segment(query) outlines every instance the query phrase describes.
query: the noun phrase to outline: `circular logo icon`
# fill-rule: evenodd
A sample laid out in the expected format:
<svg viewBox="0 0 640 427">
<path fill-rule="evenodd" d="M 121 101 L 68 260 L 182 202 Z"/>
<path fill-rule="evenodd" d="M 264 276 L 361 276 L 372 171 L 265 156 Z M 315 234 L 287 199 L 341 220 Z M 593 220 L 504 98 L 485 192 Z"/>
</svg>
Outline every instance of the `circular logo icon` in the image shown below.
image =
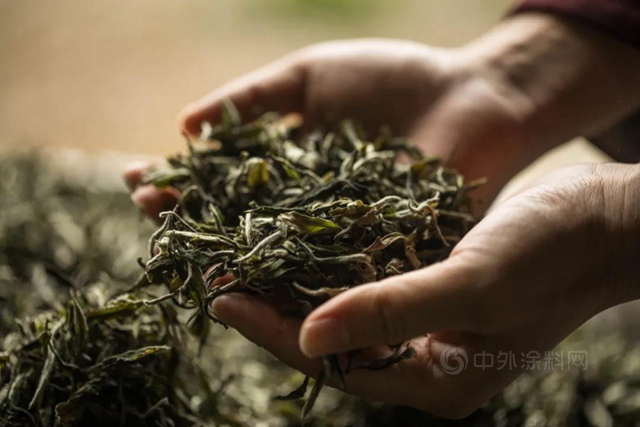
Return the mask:
<svg viewBox="0 0 640 427">
<path fill-rule="evenodd" d="M 451 375 L 456 375 L 460 373 L 467 367 L 468 363 L 468 358 L 466 352 L 462 348 L 456 347 L 450 347 L 443 352 L 442 353 L 440 359 L 440 363 L 443 370 L 447 373 Z"/>
</svg>

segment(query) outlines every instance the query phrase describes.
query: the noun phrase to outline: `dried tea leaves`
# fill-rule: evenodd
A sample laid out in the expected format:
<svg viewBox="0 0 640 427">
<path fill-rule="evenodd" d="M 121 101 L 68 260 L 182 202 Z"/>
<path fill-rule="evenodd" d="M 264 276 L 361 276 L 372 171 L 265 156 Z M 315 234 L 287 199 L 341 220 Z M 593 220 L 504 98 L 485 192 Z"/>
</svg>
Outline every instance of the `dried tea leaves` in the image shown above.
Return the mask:
<svg viewBox="0 0 640 427">
<path fill-rule="evenodd" d="M 111 297 L 127 287 L 138 272 L 129 250 L 142 249 L 150 230 L 141 225 L 125 191 L 98 190 L 97 176 L 83 186 L 57 174 L 41 156 L 30 153 L 0 159 L 0 315 L 0 427 L 48 426 L 157 426 L 166 427 L 220 424 L 235 425 L 232 417 L 220 416 L 218 392 L 210 372 L 204 372 L 198 363 L 196 342 L 190 339 L 173 305 L 158 306 L 162 299 L 148 299 L 143 294 Z"/>
<path fill-rule="evenodd" d="M 383 131 L 374 141 L 365 140 L 355 124 L 344 121 L 339 132 L 325 134 L 317 132 L 297 138 L 298 127 L 290 118 L 268 113 L 250 123 L 241 123 L 233 106 L 227 105 L 220 126 L 203 125 L 202 140 L 188 143 L 189 153 L 169 158 L 167 166 L 149 171 L 145 181 L 159 187 L 172 186 L 183 194 L 175 209 L 162 215 L 164 222 L 151 239 L 145 276 L 150 284 L 165 284 L 174 302 L 182 307 L 198 309 L 195 317 L 213 317 L 208 306 L 217 296 L 230 292 L 277 295 L 288 300 L 287 305 L 295 307 L 294 314 L 303 318 L 314 308 L 336 295 L 353 287 L 424 267 L 447 258 L 453 247 L 476 222 L 470 213 L 469 192 L 481 182 L 466 183 L 459 173 L 442 165 L 438 159 L 426 157 L 407 141 Z M 325 378 L 337 376 L 342 382 L 344 373 L 336 357 L 328 357 L 311 394 L 305 412 L 310 408 Z M 380 369 L 410 356 L 412 350 L 405 350 L 402 357 L 394 352 L 388 360 L 374 361 L 367 367 Z M 225 285 L 213 287 L 212 282 L 223 277 L 230 278 Z M 401 164 L 400 155 L 412 158 L 411 164 Z"/>
</svg>

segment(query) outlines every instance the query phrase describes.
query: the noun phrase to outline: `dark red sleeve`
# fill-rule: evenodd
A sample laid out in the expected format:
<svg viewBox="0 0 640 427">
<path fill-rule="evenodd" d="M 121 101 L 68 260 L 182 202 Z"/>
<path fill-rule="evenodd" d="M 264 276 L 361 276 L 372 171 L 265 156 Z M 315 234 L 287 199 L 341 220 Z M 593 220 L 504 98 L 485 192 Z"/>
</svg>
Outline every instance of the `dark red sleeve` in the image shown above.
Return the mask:
<svg viewBox="0 0 640 427">
<path fill-rule="evenodd" d="M 514 11 L 545 11 L 577 19 L 597 27 L 615 36 L 640 48 L 640 0 L 522 0 Z"/>
<path fill-rule="evenodd" d="M 515 13 L 526 11 L 538 11 L 547 12 L 575 19 L 598 28 L 640 49 L 640 0 L 521 0 L 514 10 Z M 640 161 L 640 110 L 610 129 L 598 135 L 587 135 L 588 139 L 616 160 L 624 162 L 635 163 Z"/>
</svg>

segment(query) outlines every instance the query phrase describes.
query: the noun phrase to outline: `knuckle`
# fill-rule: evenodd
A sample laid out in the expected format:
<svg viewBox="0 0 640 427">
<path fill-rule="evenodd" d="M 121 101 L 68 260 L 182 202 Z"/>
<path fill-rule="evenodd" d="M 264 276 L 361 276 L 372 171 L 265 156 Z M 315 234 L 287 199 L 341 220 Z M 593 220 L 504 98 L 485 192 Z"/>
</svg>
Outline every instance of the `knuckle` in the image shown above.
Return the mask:
<svg viewBox="0 0 640 427">
<path fill-rule="evenodd" d="M 192 128 L 194 124 L 194 109 L 191 103 L 182 109 L 178 114 L 177 119 L 177 125 L 180 131 L 185 132 L 189 132 Z"/>
<path fill-rule="evenodd" d="M 375 285 L 372 295 L 372 300 L 373 310 L 379 323 L 380 331 L 385 344 L 394 344 L 401 341 L 406 338 L 408 329 L 406 319 L 399 311 L 393 294 L 387 291 L 383 285 Z"/>
<path fill-rule="evenodd" d="M 309 65 L 317 59 L 321 55 L 322 49 L 322 44 L 315 44 L 302 48 L 288 55 L 284 59 L 284 61 L 293 66 L 305 66 Z"/>
<path fill-rule="evenodd" d="M 501 324 L 497 319 L 500 309 L 496 309 L 495 304 L 490 303 L 487 294 L 487 289 L 478 285 L 477 289 L 473 289 L 468 296 L 468 303 L 465 309 L 468 324 L 473 331 L 484 333 L 491 333 Z"/>
<path fill-rule="evenodd" d="M 500 316 L 501 311 L 504 307 L 508 307 L 508 304 L 498 304 L 495 300 L 494 289 L 502 280 L 498 271 L 498 267 L 488 269 L 478 268 L 477 265 L 486 265 L 488 261 L 473 256 L 465 257 L 463 264 L 457 267 L 458 281 L 465 284 L 463 292 L 461 292 L 460 306 L 460 312 L 464 314 L 466 328 L 473 332 L 490 333 L 501 324 L 497 320 Z"/>
</svg>

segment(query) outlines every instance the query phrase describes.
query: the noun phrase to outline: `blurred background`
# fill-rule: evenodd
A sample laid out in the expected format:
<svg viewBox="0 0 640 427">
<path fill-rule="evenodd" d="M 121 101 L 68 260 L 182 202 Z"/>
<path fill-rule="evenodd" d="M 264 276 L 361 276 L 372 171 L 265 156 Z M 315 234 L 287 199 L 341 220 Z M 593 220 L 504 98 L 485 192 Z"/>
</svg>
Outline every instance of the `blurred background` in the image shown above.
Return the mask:
<svg viewBox="0 0 640 427">
<path fill-rule="evenodd" d="M 67 147 L 105 156 L 107 152 L 165 155 L 184 149 L 174 118 L 183 106 L 229 80 L 308 44 L 338 38 L 371 37 L 405 38 L 440 46 L 457 46 L 481 34 L 502 18 L 512 4 L 511 0 L 194 0 L 185 1 L 165 0 L 57 0 L 53 2 L 23 0 L 0 2 L 0 147 Z M 576 142 L 541 164 L 544 170 L 566 163 L 598 160 L 603 157 L 583 142 Z"/>
<path fill-rule="evenodd" d="M 513 0 L 107 0 L 0 0 L 0 161 L 5 153 L 37 147 L 57 171 L 44 173 L 40 162 L 8 158 L 0 164 L 0 209 L 0 244 L 5 241 L 29 242 L 23 237 L 14 237 L 1 230 L 16 230 L 16 223 L 37 224 L 39 229 L 71 235 L 63 241 L 85 241 L 86 247 L 97 246 L 88 237 L 95 217 L 63 227 L 60 220 L 87 214 L 80 207 L 49 202 L 51 188 L 67 188 L 49 176 L 70 175 L 96 197 L 74 197 L 88 210 L 95 209 L 104 220 L 116 220 L 117 216 L 104 215 L 99 202 L 107 191 L 117 190 L 122 204 L 110 206 L 130 219 L 135 210 L 128 201 L 120 174 L 128 159 L 151 156 L 158 157 L 185 150 L 174 119 L 183 106 L 227 81 L 303 46 L 332 39 L 364 37 L 404 38 L 439 46 L 458 46 L 485 32 L 505 15 Z M 550 169 L 567 164 L 608 160 L 602 153 L 580 138 L 554 150 L 517 177 L 505 193 Z M 138 239 L 137 233 L 150 233 L 149 227 L 139 230 L 136 217 L 129 233 L 112 233 L 125 225 L 93 226 L 107 240 L 103 246 L 129 261 L 136 258 L 129 253 L 138 249 L 126 241 L 112 242 L 120 237 Z M 637 332 L 637 322 L 624 321 L 620 310 L 602 314 L 611 322 L 591 321 L 592 329 L 605 334 L 620 329 L 618 322 Z M 639 308 L 626 306 L 626 313 L 638 316 Z M 21 198 L 10 199 L 6 192 L 17 192 Z M 77 245 L 79 253 L 86 255 L 85 246 Z M 15 184 L 22 175 L 25 186 Z M 31 209 L 43 214 L 29 215 Z M 52 217 L 44 222 L 42 216 Z"/>
<path fill-rule="evenodd" d="M 307 0 L 108 0 L 57 0 L 53 2 L 23 0 L 0 2 L 0 144 L 43 144 L 97 151 L 109 150 L 163 154 L 183 147 L 175 125 L 175 116 L 184 105 L 227 81 L 305 45 L 330 39 L 374 36 L 412 39 L 437 45 L 454 46 L 469 40 L 494 24 L 509 6 L 509 0 Z"/>
</svg>

